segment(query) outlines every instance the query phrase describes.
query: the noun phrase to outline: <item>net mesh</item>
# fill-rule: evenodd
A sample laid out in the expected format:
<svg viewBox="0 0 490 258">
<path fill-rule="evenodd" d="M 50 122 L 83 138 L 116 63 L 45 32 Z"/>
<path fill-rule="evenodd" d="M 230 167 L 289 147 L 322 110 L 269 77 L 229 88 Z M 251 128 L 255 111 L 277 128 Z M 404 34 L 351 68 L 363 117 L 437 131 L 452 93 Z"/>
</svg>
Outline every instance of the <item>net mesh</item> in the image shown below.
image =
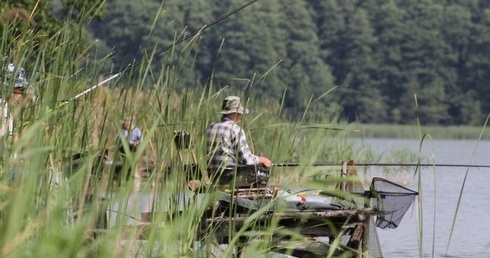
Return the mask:
<svg viewBox="0 0 490 258">
<path fill-rule="evenodd" d="M 394 229 L 398 227 L 404 215 L 414 201 L 418 193 L 412 190 L 382 178 L 375 177 L 372 181 L 371 189 L 375 199 L 373 206 L 377 213 L 376 226 L 383 229 L 388 228 Z"/>
</svg>

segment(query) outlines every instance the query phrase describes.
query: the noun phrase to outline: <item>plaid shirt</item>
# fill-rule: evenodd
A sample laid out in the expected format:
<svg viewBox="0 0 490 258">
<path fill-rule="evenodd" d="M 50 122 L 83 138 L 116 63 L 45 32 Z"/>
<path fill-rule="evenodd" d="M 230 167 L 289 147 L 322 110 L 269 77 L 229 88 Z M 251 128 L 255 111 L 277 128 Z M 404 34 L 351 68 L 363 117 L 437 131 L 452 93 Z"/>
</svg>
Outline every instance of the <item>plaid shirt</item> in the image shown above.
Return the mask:
<svg viewBox="0 0 490 258">
<path fill-rule="evenodd" d="M 220 121 L 211 123 L 207 130 L 208 169 L 208 173 L 213 173 L 219 170 L 218 169 L 236 165 L 253 165 L 258 164 L 259 158 L 251 152 L 248 145 L 245 133 L 231 118 L 223 117 Z"/>
</svg>

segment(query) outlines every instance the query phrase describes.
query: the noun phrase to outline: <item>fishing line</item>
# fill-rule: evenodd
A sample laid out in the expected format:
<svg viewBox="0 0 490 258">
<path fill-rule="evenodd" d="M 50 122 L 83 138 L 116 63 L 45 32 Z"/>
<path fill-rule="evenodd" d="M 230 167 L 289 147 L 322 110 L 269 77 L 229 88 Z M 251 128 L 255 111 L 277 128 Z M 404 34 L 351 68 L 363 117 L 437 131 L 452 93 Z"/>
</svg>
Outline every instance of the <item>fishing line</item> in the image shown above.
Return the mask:
<svg viewBox="0 0 490 258">
<path fill-rule="evenodd" d="M 442 163 L 438 164 L 422 163 L 418 164 L 416 163 L 356 163 L 349 166 L 366 167 L 453 167 L 476 168 L 490 168 L 490 165 L 473 164 L 466 164 L 468 165 L 460 164 L 446 164 Z M 338 166 L 342 166 L 344 163 L 334 162 L 322 162 L 320 163 L 307 164 L 293 163 L 277 163 L 273 164 L 273 167 L 315 167 Z"/>
</svg>

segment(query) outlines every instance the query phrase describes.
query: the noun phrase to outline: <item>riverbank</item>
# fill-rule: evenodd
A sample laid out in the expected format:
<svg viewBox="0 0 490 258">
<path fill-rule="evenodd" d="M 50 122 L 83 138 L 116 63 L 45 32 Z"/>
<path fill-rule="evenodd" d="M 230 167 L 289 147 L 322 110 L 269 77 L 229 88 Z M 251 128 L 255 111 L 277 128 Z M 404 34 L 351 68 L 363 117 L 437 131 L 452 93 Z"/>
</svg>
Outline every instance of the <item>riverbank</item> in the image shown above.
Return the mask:
<svg viewBox="0 0 490 258">
<path fill-rule="evenodd" d="M 416 139 L 420 138 L 420 135 L 429 134 L 434 139 L 479 139 L 481 134 L 482 135 L 481 139 L 490 139 L 490 129 L 473 126 L 423 126 L 420 128 L 415 125 L 402 125 L 380 124 L 360 124 L 351 126 L 359 130 L 359 137 L 366 138 L 397 138 Z"/>
</svg>

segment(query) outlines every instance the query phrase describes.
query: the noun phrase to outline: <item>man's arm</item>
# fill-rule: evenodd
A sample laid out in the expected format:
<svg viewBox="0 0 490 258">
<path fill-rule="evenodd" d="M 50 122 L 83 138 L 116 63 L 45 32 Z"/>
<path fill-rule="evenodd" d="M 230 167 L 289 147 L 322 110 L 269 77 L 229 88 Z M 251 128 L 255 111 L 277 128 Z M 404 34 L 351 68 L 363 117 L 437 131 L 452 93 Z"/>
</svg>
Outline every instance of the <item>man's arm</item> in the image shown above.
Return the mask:
<svg viewBox="0 0 490 258">
<path fill-rule="evenodd" d="M 249 165 L 255 165 L 259 163 L 259 157 L 253 154 L 250 149 L 248 145 L 246 136 L 244 130 L 237 126 L 234 128 L 235 134 L 236 132 L 235 139 L 237 140 L 236 145 L 237 143 L 238 158 L 238 162 L 241 163 Z"/>
<path fill-rule="evenodd" d="M 251 165 L 262 165 L 267 168 L 270 168 L 272 165 L 272 163 L 268 158 L 260 156 L 254 155 L 251 151 L 248 145 L 246 137 L 245 132 L 240 128 L 238 136 L 239 142 L 238 140 L 239 150 L 239 157 L 244 164 Z"/>
<path fill-rule="evenodd" d="M 260 156 L 259 159 L 259 165 L 261 165 L 265 167 L 266 168 L 270 168 L 272 165 L 271 159 L 270 161 L 267 157 Z"/>
</svg>

